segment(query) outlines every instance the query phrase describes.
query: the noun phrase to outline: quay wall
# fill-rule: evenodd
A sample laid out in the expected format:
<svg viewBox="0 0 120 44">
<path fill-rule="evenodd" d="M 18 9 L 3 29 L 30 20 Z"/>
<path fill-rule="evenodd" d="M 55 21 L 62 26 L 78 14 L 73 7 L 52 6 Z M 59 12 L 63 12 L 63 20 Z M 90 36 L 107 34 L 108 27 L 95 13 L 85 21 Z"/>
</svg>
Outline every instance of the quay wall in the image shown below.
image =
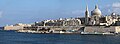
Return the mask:
<svg viewBox="0 0 120 44">
<path fill-rule="evenodd" d="M 116 32 L 114 33 L 119 32 L 120 32 L 120 26 L 108 26 L 110 27 L 102 26 L 86 26 L 84 30 L 84 32 L 103 32 L 101 33 L 106 32 Z"/>
</svg>

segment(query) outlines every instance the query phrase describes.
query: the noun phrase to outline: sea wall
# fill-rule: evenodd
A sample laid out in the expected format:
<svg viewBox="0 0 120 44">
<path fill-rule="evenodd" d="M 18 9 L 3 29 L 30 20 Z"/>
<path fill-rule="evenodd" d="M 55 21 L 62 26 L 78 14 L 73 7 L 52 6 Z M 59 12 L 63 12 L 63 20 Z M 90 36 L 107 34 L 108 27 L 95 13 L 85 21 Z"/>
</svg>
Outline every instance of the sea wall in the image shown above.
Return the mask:
<svg viewBox="0 0 120 44">
<path fill-rule="evenodd" d="M 86 26 L 84 30 L 84 32 L 112 32 L 112 33 L 116 32 L 120 32 L 120 26 L 108 26 L 110 27 L 104 26 Z"/>
</svg>

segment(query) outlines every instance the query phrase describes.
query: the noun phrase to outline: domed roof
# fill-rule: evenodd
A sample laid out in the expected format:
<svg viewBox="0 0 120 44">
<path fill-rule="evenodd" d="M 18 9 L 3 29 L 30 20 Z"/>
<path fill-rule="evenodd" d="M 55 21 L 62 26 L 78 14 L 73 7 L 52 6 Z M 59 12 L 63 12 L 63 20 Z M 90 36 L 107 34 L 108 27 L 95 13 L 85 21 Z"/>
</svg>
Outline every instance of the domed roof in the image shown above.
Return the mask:
<svg viewBox="0 0 120 44">
<path fill-rule="evenodd" d="M 94 10 L 92 11 L 92 15 L 96 15 L 101 16 L 101 11 L 99 10 L 97 5 L 96 5 Z"/>
</svg>

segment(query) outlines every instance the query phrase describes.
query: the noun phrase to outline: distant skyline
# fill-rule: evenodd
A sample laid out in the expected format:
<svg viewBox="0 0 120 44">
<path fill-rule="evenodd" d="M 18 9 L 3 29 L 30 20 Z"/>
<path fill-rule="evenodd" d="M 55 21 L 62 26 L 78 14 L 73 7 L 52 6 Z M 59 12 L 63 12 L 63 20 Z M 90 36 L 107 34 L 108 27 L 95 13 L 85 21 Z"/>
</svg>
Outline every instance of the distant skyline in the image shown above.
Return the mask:
<svg viewBox="0 0 120 44">
<path fill-rule="evenodd" d="M 9 25 L 19 23 L 33 23 L 37 21 L 40 21 L 50 19 L 66 18 L 75 17 L 83 17 L 84 15 L 84 13 L 86 9 L 86 5 L 88 5 L 89 11 L 90 13 L 93 10 L 96 4 L 98 5 L 100 10 L 102 11 L 102 15 L 108 15 L 112 13 L 113 12 L 117 12 L 115 13 L 120 14 L 120 0 L 0 0 L 0 26 L 5 26 L 7 24 Z"/>
</svg>

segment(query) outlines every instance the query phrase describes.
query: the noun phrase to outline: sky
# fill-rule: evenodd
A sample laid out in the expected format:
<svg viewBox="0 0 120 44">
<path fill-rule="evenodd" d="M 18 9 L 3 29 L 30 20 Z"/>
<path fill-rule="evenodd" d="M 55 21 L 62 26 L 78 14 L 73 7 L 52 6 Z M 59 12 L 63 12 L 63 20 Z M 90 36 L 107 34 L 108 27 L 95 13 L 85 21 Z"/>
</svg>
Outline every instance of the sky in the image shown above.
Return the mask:
<svg viewBox="0 0 120 44">
<path fill-rule="evenodd" d="M 84 17 L 84 13 L 86 9 L 86 5 L 88 5 L 89 12 L 93 10 L 94 10 L 96 4 L 98 5 L 100 10 L 102 11 L 102 15 L 108 15 L 112 13 L 113 12 L 118 13 L 116 14 L 120 14 L 120 0 L 0 0 L 0 26 L 4 26 L 8 24 L 9 25 L 19 23 L 27 23 L 27 24 L 36 22 L 36 21 L 38 22 L 43 20 L 52 19 L 66 18 L 75 17 Z"/>
</svg>

